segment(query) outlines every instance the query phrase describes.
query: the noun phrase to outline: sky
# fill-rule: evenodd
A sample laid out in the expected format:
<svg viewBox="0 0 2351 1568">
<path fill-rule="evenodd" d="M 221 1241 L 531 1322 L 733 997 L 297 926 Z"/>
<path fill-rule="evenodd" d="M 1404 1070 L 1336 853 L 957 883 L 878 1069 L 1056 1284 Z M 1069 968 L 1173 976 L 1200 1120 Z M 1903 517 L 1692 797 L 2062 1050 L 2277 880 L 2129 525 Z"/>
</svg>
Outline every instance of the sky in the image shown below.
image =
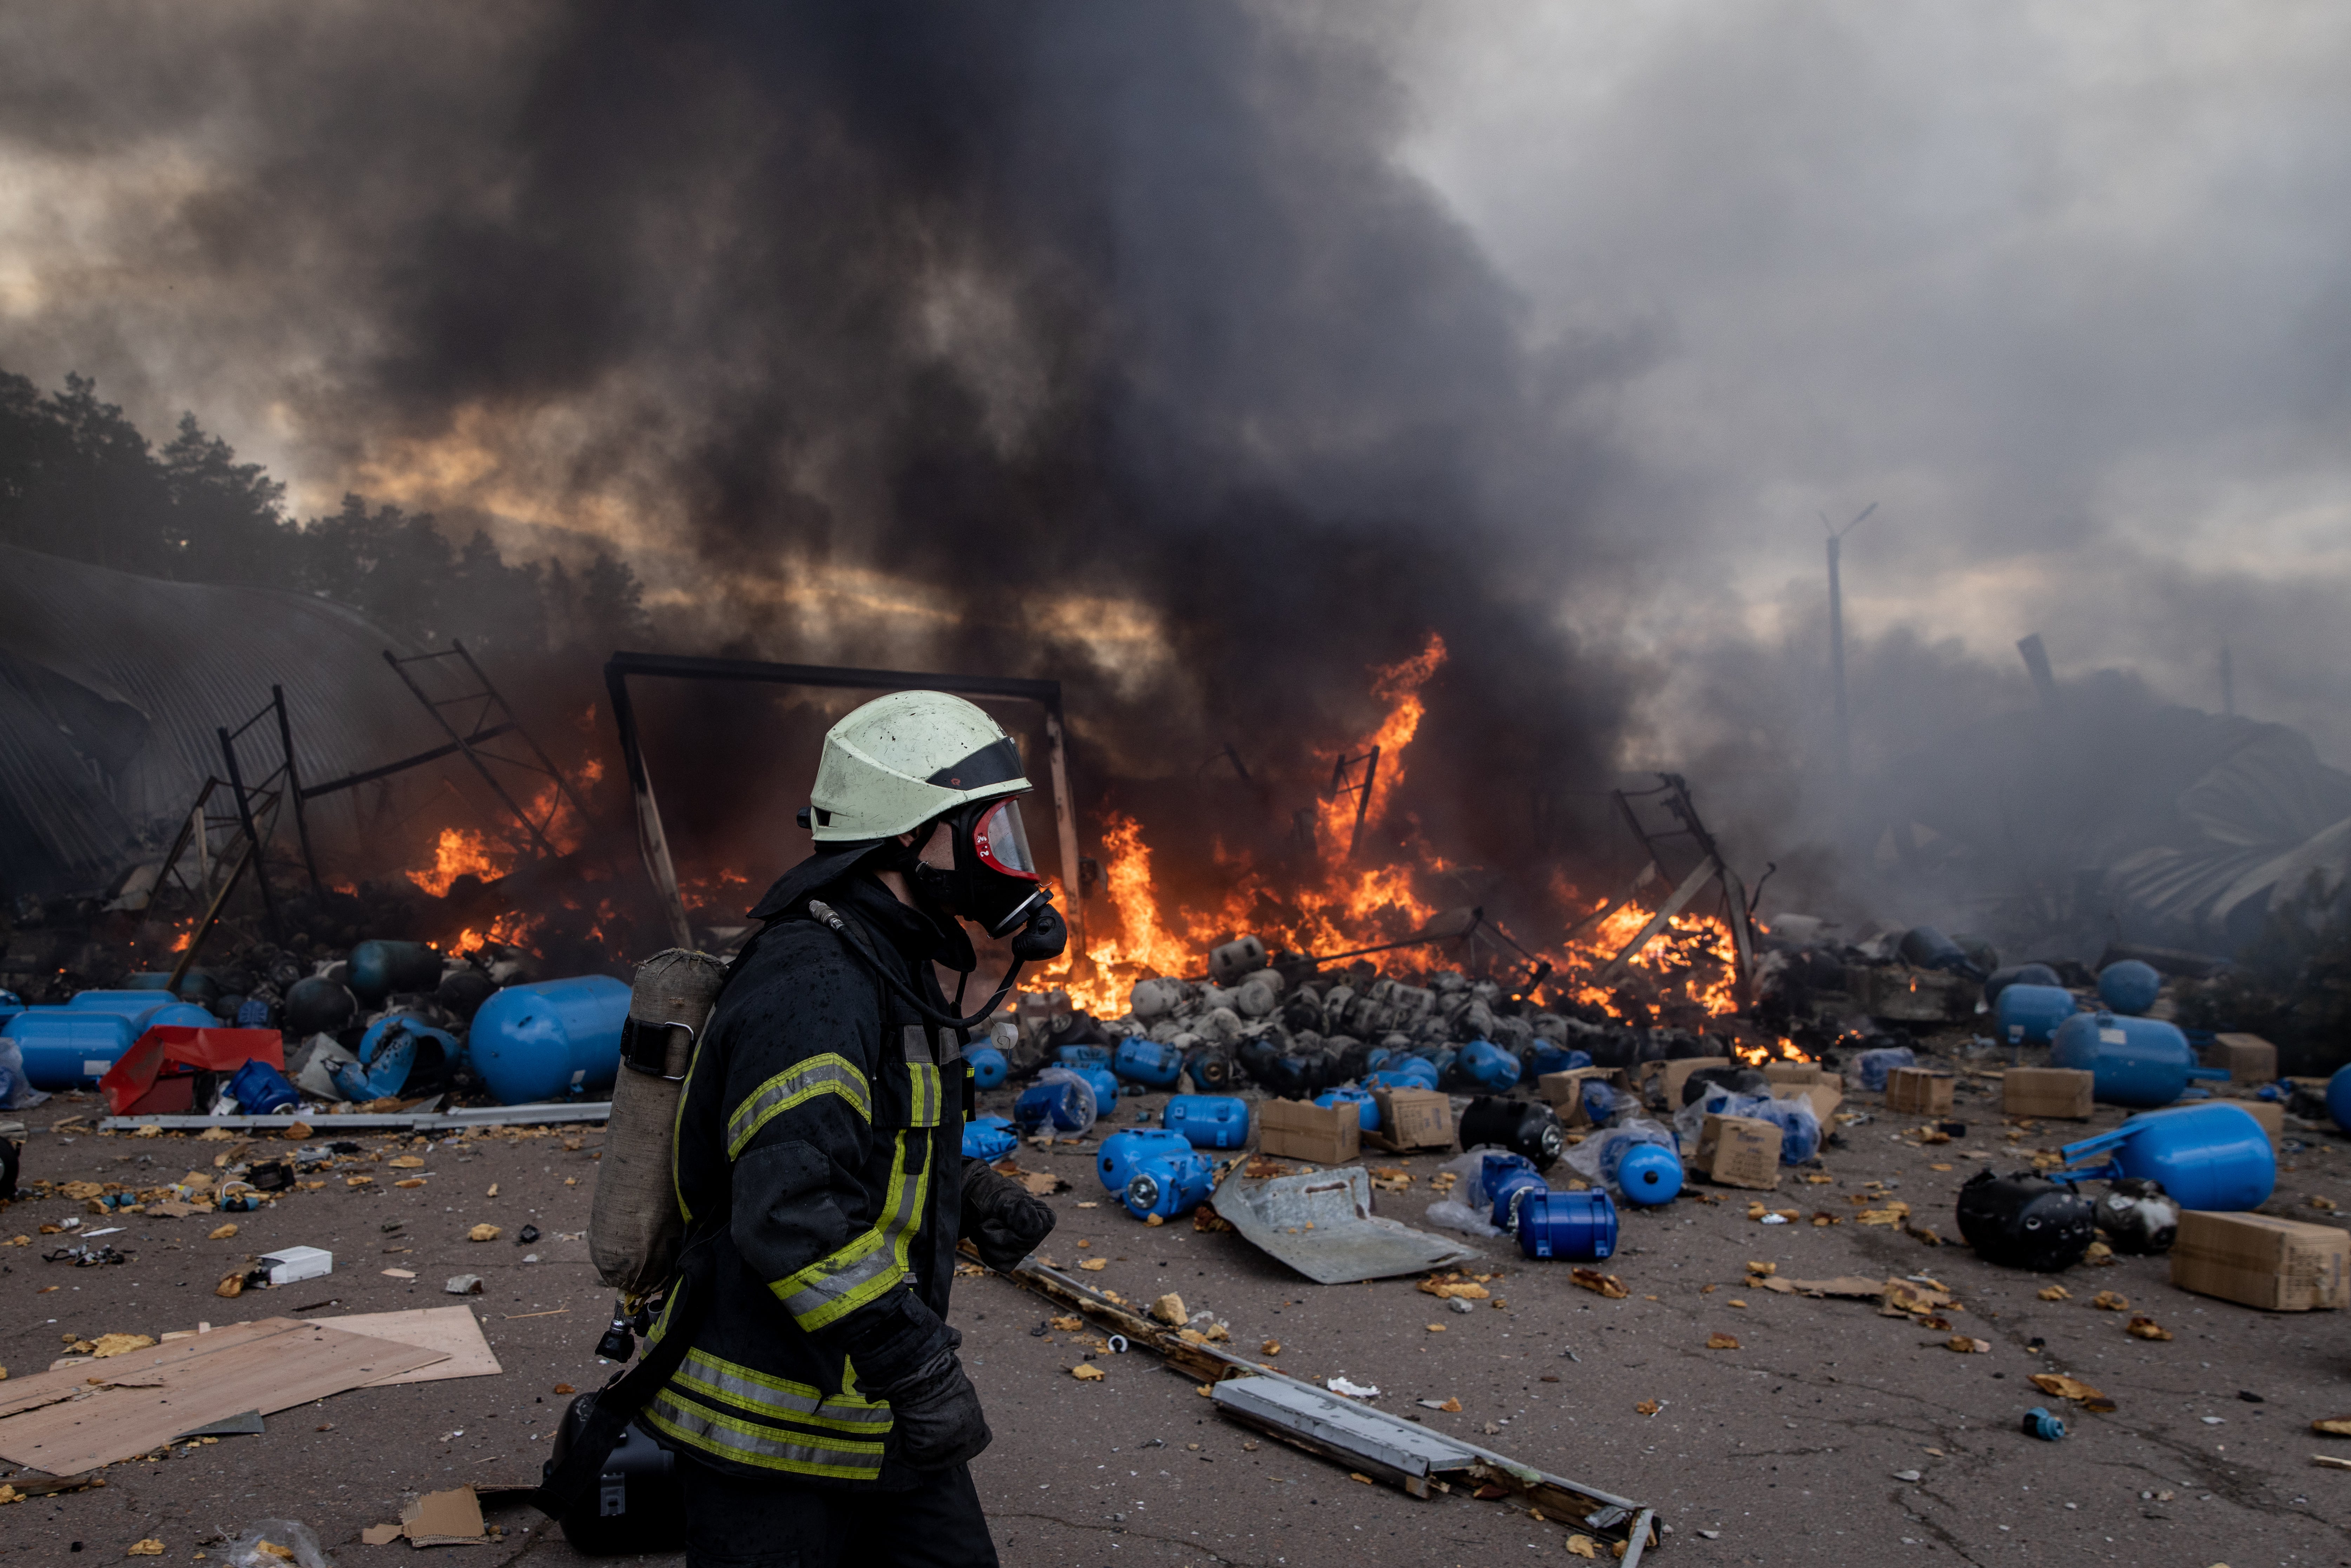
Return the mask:
<svg viewBox="0 0 2351 1568">
<path fill-rule="evenodd" d="M 1621 763 L 1663 765 L 1820 696 L 1823 524 L 1877 508 L 1845 545 L 1846 611 L 1859 661 L 1890 640 L 1925 644 L 2012 696 L 2023 685 L 2014 639 L 2040 632 L 2062 680 L 2123 666 L 2173 700 L 2218 708 L 2220 649 L 2231 650 L 2238 711 L 2307 728 L 2328 760 L 2351 766 L 2351 9 L 2323 4 L 1869 4 L 1797 0 L 1298 3 L 1144 41 L 1200 55 L 1269 176 L 1255 234 L 1204 233 L 1175 205 L 1111 215 L 1169 253 L 1237 247 L 1329 201 L 1299 171 L 1357 181 L 1333 234 L 1358 254 L 1303 253 L 1277 281 L 1343 271 L 1383 308 L 1309 325 L 1334 368 L 1312 386 L 1232 385 L 1186 362 L 1194 393 L 1251 402 L 1211 436 L 1232 454 L 1315 454 L 1264 471 L 1331 497 L 1340 456 L 1390 449 L 1419 409 L 1475 431 L 1447 450 L 1491 524 L 1477 548 L 1524 554 L 1520 594 L 1579 646 L 1636 674 L 1613 730 Z M 81 370 L 157 433 L 186 407 L 287 481 L 298 510 L 326 512 L 347 488 L 495 524 L 520 541 L 612 539 L 670 596 L 676 466 L 702 458 L 664 434 L 666 468 L 601 460 L 614 422 L 643 426 L 746 376 L 684 267 L 676 295 L 580 292 L 571 333 L 670 343 L 578 369 L 571 341 L 538 341 L 528 375 L 491 363 L 458 390 L 418 369 L 423 315 L 438 353 L 499 330 L 402 268 L 510 265 L 448 237 L 455 214 L 523 228 L 535 212 L 528 179 L 477 149 L 527 143 L 561 94 L 544 62 L 607 57 L 550 49 L 556 8 L 245 5 L 208 12 L 100 4 L 0 17 L 1 365 L 48 384 Z M 1049 421 L 1062 356 L 1116 316 L 1040 335 L 1083 225 L 1051 215 L 1048 260 L 927 209 L 903 241 L 939 253 L 920 286 L 934 352 L 969 369 L 998 445 Z M 1197 112 L 1152 107 L 1157 68 L 1125 66 L 1109 106 L 1053 107 L 1008 137 L 1026 202 L 1095 149 L 1026 147 L 1021 134 L 1107 125 L 1129 134 L 1109 185 L 1173 204 Z M 664 166 L 696 195 L 613 249 L 656 278 L 644 249 L 718 250 L 753 195 L 693 172 L 730 168 L 707 120 L 679 130 Z M 740 591 L 805 618 L 952 615 L 956 601 L 844 556 L 819 574 Z M 1082 618 L 1106 671 L 1151 663 L 1150 595 L 1106 591 Z M 754 343 L 852 357 L 855 294 Z M 1037 38 L 1025 67 L 1065 94 L 1122 40 Z M 1415 386 L 1348 431 L 1343 382 Z M 1178 320 L 1188 301 L 1130 260 L 1114 276 Z M 1349 337 L 1416 344 L 1408 369 L 1331 349 Z M 1374 256 L 1386 210 L 1407 211 L 1390 278 Z M 858 455 L 840 440 L 801 453 L 805 467 L 853 472 Z M 1267 327 L 1272 341 L 1305 340 L 1302 309 Z M 643 399 L 611 366 L 634 364 L 665 396 Z M 1446 308 L 1409 323 L 1391 308 L 1418 297 Z M 940 201 L 1000 189 L 983 170 Z M 549 225 L 549 253 L 595 227 Z M 811 176 L 808 203 L 846 199 Z M 1458 361 L 1425 345 L 1458 330 Z M 657 114 L 624 128 L 658 143 Z M 807 257 L 776 257 L 778 288 Z"/>
</svg>

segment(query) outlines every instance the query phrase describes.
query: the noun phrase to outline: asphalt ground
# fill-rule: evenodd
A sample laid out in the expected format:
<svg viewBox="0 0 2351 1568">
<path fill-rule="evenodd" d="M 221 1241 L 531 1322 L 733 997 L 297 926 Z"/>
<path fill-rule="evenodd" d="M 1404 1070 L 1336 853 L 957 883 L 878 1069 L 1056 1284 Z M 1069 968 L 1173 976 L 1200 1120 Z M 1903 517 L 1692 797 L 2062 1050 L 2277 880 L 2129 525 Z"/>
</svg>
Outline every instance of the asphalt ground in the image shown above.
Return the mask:
<svg viewBox="0 0 2351 1568">
<path fill-rule="evenodd" d="M 1067 1178 L 1047 1256 L 1139 1303 L 1171 1291 L 1228 1324 L 1231 1347 L 1300 1376 L 1376 1385 L 1379 1405 L 1568 1478 L 1655 1504 L 1670 1528 L 1660 1562 L 2015 1562 L 2052 1556 L 2130 1563 L 2351 1563 L 2351 1474 L 2312 1464 L 2351 1445 L 2312 1433 L 2314 1418 L 2351 1416 L 2351 1343 L 2344 1313 L 2267 1314 L 2175 1290 L 2164 1259 L 2124 1258 L 2057 1276 L 2071 1300 L 2042 1301 L 2049 1283 L 1857 1217 L 1896 1197 L 1947 1237 L 1958 1183 L 2120 1119 L 2041 1124 L 2011 1140 L 1990 1100 L 1960 1098 L 1967 1135 L 1933 1145 L 1865 1096 L 1811 1183 L 1794 1172 L 1773 1195 L 1701 1186 L 1665 1209 L 1625 1213 L 1614 1300 L 1572 1285 L 1567 1266 L 1525 1260 L 1507 1239 L 1477 1242 L 1490 1298 L 1459 1312 L 1406 1280 L 1316 1287 L 1233 1235 L 1133 1222 L 1092 1177 L 1092 1146 L 1020 1149 L 1021 1166 Z M 299 1519 L 346 1568 L 420 1550 L 359 1541 L 419 1491 L 534 1480 L 565 1395 L 610 1375 L 592 1354 L 611 1297 L 595 1281 L 583 1241 L 601 1130 L 468 1135 L 443 1145 L 377 1136 L 311 1179 L 326 1183 L 246 1215 L 99 1217 L 66 1197 L 27 1197 L 0 1211 L 0 1236 L 31 1239 L 0 1254 L 0 1365 L 37 1372 L 78 1338 L 454 1303 L 445 1279 L 479 1273 L 486 1290 L 468 1300 L 506 1370 L 498 1376 L 356 1391 L 268 1416 L 264 1436 L 226 1437 L 107 1468 L 102 1486 L 0 1506 L 0 1559 L 121 1558 L 134 1541 L 162 1540 L 164 1562 L 193 1563 L 255 1520 Z M 1570 1529 L 1501 1500 L 1416 1500 L 1222 1420 L 1185 1375 L 1050 1325 L 1061 1311 L 998 1276 L 958 1280 L 954 1314 L 997 1438 L 973 1469 L 1007 1564 L 1493 1564 L 1571 1555 Z M 60 1098 L 29 1114 L 26 1177 L 153 1186 L 203 1170 L 240 1145 L 50 1130 L 96 1103 Z M 1858 1301 L 1776 1294 L 1749 1284 L 1750 1260 L 1792 1279 L 1927 1277 L 1957 1296 L 1947 1333 Z M 2325 1221 L 2314 1197 L 2351 1207 L 2351 1140 L 2301 1127 L 2269 1211 Z M 577 1555 L 531 1509 L 492 1500 L 493 1544 L 455 1550 L 479 1567 Z M 222 1300 L 213 1287 L 255 1254 L 301 1243 L 335 1252 L 331 1277 Z M 41 1226 L 77 1217 L 133 1257 L 120 1267 L 43 1263 Z M 1378 1194 L 1381 1213 L 1420 1224 L 1442 1155 L 1365 1160 L 1412 1176 L 1409 1190 Z M 2117 1408 L 2091 1414 L 2024 1381 L 2043 1371 L 2094 1383 Z M 2044 1443 L 2017 1429 L 2031 1406 L 2059 1413 L 2070 1436 Z M 1774 1227 L 1748 1218 L 1755 1197 L 1802 1218 Z M 2130 1337 L 2129 1316 L 2153 1316 L 2169 1342 Z M 1120 1103 L 1120 1125 L 1152 1114 L 1150 1097 Z M 2127 1298 L 2126 1312 L 2091 1304 L 2102 1291 Z M 504 1228 L 495 1242 L 465 1239 L 483 1222 Z"/>
</svg>

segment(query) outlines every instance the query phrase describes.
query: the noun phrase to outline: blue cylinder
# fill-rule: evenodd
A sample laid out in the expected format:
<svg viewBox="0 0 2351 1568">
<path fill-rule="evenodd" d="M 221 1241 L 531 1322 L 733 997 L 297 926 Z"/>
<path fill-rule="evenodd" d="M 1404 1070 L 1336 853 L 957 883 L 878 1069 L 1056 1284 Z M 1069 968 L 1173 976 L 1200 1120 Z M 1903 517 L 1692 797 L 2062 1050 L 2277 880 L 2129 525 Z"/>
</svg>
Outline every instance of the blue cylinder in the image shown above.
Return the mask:
<svg viewBox="0 0 2351 1568">
<path fill-rule="evenodd" d="M 221 1027 L 221 1020 L 209 1009 L 196 1003 L 174 1002 L 131 1018 L 135 1038 L 149 1029 L 165 1026 L 212 1028 Z"/>
<path fill-rule="evenodd" d="M 1078 1133 L 1092 1124 L 1092 1113 L 1084 1100 L 1090 1087 L 1072 1077 L 1036 1082 L 1022 1092 L 1014 1104 L 1013 1120 L 1024 1135 L 1042 1129 L 1049 1122 L 1056 1132 Z"/>
<path fill-rule="evenodd" d="M 1351 1086 L 1343 1086 L 1324 1092 L 1315 1097 L 1314 1103 L 1324 1108 L 1342 1103 L 1353 1103 L 1357 1107 L 1360 1125 L 1363 1131 L 1376 1131 L 1379 1125 L 1379 1110 L 1376 1101 L 1369 1091 Z"/>
<path fill-rule="evenodd" d="M 1854 1061 L 1862 1088 L 1870 1092 L 1883 1092 L 1893 1069 L 1916 1065 L 1916 1055 L 1911 1048 L 1906 1046 L 1869 1050 L 1860 1052 Z"/>
<path fill-rule="evenodd" d="M 1184 1054 L 1172 1045 L 1156 1042 L 1141 1036 L 1131 1036 L 1121 1042 L 1112 1059 L 1111 1066 L 1117 1077 L 1157 1088 L 1172 1087 L 1184 1070 Z"/>
<path fill-rule="evenodd" d="M 1073 1067 L 1070 1069 L 1085 1080 L 1095 1094 L 1098 1115 L 1108 1115 L 1119 1097 L 1120 1086 L 1118 1078 L 1106 1067 Z"/>
<path fill-rule="evenodd" d="M 180 1003 L 180 998 L 168 989 L 89 989 L 78 994 L 64 1005 L 72 1009 L 108 1011 L 132 1017 L 145 1016 L 158 1007 Z"/>
<path fill-rule="evenodd" d="M 1170 1098 L 1163 1114 L 1163 1125 L 1168 1130 L 1180 1133 L 1196 1148 L 1240 1148 L 1248 1143 L 1249 1117 L 1247 1103 L 1238 1097 L 1221 1096 L 1180 1095 Z"/>
<path fill-rule="evenodd" d="M 69 1090 L 95 1082 L 129 1049 L 138 1035 L 131 1019 L 119 1013 L 98 1009 L 37 1007 L 23 1010 L 8 1019 L 0 1034 L 16 1042 L 23 1054 L 26 1080 L 35 1088 L 48 1091 Z"/>
<path fill-rule="evenodd" d="M 622 1031 L 630 1004 L 631 987 L 611 976 L 591 975 L 504 988 L 481 1005 L 470 1027 L 466 1051 L 473 1070 L 500 1103 L 517 1104 L 608 1089 L 617 1077 Z"/>
<path fill-rule="evenodd" d="M 1113 1134 L 1102 1140 L 1097 1160 L 1097 1172 L 1105 1188 L 1114 1194 L 1123 1193 L 1141 1161 L 1161 1154 L 1191 1152 L 1191 1143 L 1180 1133 L 1160 1128 L 1135 1128 Z"/>
<path fill-rule="evenodd" d="M 2053 1036 L 2051 1066 L 2093 1071 L 2095 1099 L 2132 1107 L 2162 1106 L 2177 1100 L 2191 1080 L 2227 1081 L 2227 1070 L 2201 1068 L 2182 1032 L 2169 1023 L 2140 1017 L 2103 1012 L 2076 1014 L 2060 1026 Z"/>
<path fill-rule="evenodd" d="M 2035 962 L 1997 969 L 1983 982 L 1983 997 L 1988 1005 L 1996 1006 L 2001 994 L 2011 985 L 2027 985 L 2054 987 L 2062 985 L 2060 975 L 2047 965 Z"/>
<path fill-rule="evenodd" d="M 1105 1047 L 1091 1044 L 1072 1044 L 1057 1047 L 1054 1060 L 1060 1064 L 1077 1070 L 1094 1068 L 1108 1068 L 1111 1059 L 1110 1051 Z"/>
<path fill-rule="evenodd" d="M 1528 1163 L 1519 1156 L 1512 1156 L 1513 1164 L 1499 1169 L 1491 1162 L 1487 1168 L 1485 1184 L 1489 1202 L 1489 1223 L 1499 1228 L 1515 1228 L 1517 1206 L 1527 1196 L 1549 1191 L 1547 1181 Z"/>
<path fill-rule="evenodd" d="M 1580 1103 L 1588 1120 L 1594 1125 L 1605 1125 L 1619 1111 L 1635 1103 L 1629 1094 L 1598 1080 L 1585 1080 L 1580 1092 Z"/>
<path fill-rule="evenodd" d="M 350 952 L 348 967 L 348 986 L 354 995 L 371 1006 L 380 1004 L 387 995 L 397 993 L 430 993 L 436 990 L 444 969 L 442 956 L 427 945 L 413 942 L 373 939 L 359 943 Z"/>
<path fill-rule="evenodd" d="M 2185 1209 L 2235 1212 L 2253 1209 L 2271 1197 L 2276 1176 L 2275 1157 L 2265 1129 L 2243 1109 L 2224 1101 L 2210 1101 L 2135 1115 L 2111 1132 L 2064 1146 L 2062 1152 L 2068 1164 L 2093 1154 L 2111 1152 L 2109 1166 L 2102 1172 L 2070 1172 L 2076 1178 L 2101 1174 L 2157 1181 Z"/>
<path fill-rule="evenodd" d="M 1554 1072 L 1572 1071 L 1593 1065 L 1589 1053 L 1579 1049 L 1564 1047 L 1546 1040 L 1537 1040 L 1528 1052 L 1525 1062 L 1525 1072 L 1537 1077 Z"/>
<path fill-rule="evenodd" d="M 423 1016 L 407 1011 L 384 1014 L 366 1028 L 356 1052 L 362 1063 L 370 1061 L 382 1039 L 395 1027 L 421 1040 L 430 1040 L 441 1047 L 445 1061 L 454 1062 L 461 1051 L 454 1036 L 434 1025 Z"/>
<path fill-rule="evenodd" d="M 1618 1160 L 1614 1178 L 1629 1201 L 1647 1207 L 1671 1202 L 1682 1189 L 1685 1177 L 1683 1165 L 1675 1151 L 1658 1144 L 1639 1144 L 1625 1148 Z"/>
<path fill-rule="evenodd" d="M 1607 1191 L 1597 1188 L 1582 1192 L 1531 1191 L 1518 1203 L 1517 1231 L 1522 1253 L 1530 1259 L 1604 1260 L 1614 1252 L 1617 1233 L 1617 1214 Z"/>
<path fill-rule="evenodd" d="M 2074 993 L 2053 983 L 2044 985 L 2020 980 L 2001 989 L 1994 1005 L 2001 1038 L 2011 1044 L 2050 1042 L 2058 1028 L 2079 1010 Z"/>
<path fill-rule="evenodd" d="M 2343 1131 L 2351 1132 L 2351 1064 L 2335 1071 L 2330 1079 L 2325 1095 L 2325 1102 L 2330 1114 Z"/>
<path fill-rule="evenodd" d="M 983 1116 L 967 1123 L 963 1129 L 961 1152 L 965 1157 L 994 1162 L 1010 1154 L 1018 1147 L 1019 1138 L 1011 1122 L 1002 1116 Z"/>
<path fill-rule="evenodd" d="M 1369 1074 L 1365 1082 L 1377 1087 L 1435 1090 L 1437 1086 L 1437 1070 L 1423 1058 L 1406 1057 L 1397 1063 Z"/>
<path fill-rule="evenodd" d="M 2135 1015 L 2146 1013 L 2155 1003 L 2161 987 L 2161 974 L 2151 966 L 2137 960 L 2123 960 L 2102 968 L 2096 979 L 2100 998 L 2115 1013 Z"/>
<path fill-rule="evenodd" d="M 992 1046 L 973 1046 L 966 1051 L 966 1059 L 972 1068 L 977 1086 L 982 1090 L 991 1090 L 1001 1086 L 1008 1074 L 1008 1064 L 1002 1053 Z"/>
<path fill-rule="evenodd" d="M 1207 1197 L 1212 1188 L 1214 1168 L 1209 1159 L 1195 1151 L 1159 1153 L 1141 1161 L 1121 1197 L 1124 1207 L 1132 1216 L 1141 1220 L 1155 1215 L 1164 1219 L 1176 1218 L 1192 1209 Z"/>
<path fill-rule="evenodd" d="M 1479 1039 L 1462 1046 L 1451 1064 L 1451 1076 L 1461 1083 L 1489 1093 L 1505 1093 L 1519 1082 L 1521 1069 L 1517 1057 L 1489 1042 Z M 1446 1076 L 1440 1071 L 1440 1083 Z"/>
</svg>

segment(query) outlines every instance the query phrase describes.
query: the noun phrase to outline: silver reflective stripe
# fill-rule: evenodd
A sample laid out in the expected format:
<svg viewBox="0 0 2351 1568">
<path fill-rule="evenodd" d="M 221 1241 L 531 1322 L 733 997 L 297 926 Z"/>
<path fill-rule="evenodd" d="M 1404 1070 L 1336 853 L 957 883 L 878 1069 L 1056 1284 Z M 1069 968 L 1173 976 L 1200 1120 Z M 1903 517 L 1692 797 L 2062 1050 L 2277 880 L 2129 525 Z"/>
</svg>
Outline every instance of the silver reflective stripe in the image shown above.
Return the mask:
<svg viewBox="0 0 2351 1568">
<path fill-rule="evenodd" d="M 722 1415 L 694 1401 L 679 1398 L 664 1388 L 647 1406 L 643 1414 L 647 1423 L 705 1452 L 747 1465 L 852 1479 L 871 1479 L 879 1474 L 884 1444 L 850 1439 L 829 1440 L 760 1426 Z"/>
<path fill-rule="evenodd" d="M 863 1072 L 838 1053 L 826 1052 L 810 1058 L 765 1082 L 737 1106 L 728 1120 L 728 1158 L 735 1158 L 767 1123 L 796 1105 L 824 1093 L 837 1094 L 850 1102 L 862 1121 L 872 1122 L 871 1091 Z"/>
<path fill-rule="evenodd" d="M 932 1059 L 923 1027 L 916 1025 L 906 1025 L 902 1031 L 902 1045 L 906 1061 L 911 1064 L 915 1063 L 929 1064 Z"/>
<path fill-rule="evenodd" d="M 888 1406 L 831 1402 L 817 1389 L 766 1376 L 698 1350 L 691 1351 L 676 1380 L 703 1392 L 764 1415 L 795 1416 L 851 1426 L 876 1427 L 877 1433 L 888 1431 L 893 1417 Z"/>
</svg>

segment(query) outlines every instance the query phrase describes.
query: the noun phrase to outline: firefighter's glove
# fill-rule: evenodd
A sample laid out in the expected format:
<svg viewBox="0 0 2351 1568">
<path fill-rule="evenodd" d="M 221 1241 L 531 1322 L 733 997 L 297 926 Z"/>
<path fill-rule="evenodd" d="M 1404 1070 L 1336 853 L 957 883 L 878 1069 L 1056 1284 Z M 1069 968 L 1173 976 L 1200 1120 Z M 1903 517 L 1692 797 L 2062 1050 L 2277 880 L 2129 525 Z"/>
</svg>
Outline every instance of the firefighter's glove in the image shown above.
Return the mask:
<svg viewBox="0 0 2351 1568">
<path fill-rule="evenodd" d="M 975 1158 L 966 1162 L 961 1207 L 960 1233 L 971 1239 L 983 1262 L 992 1269 L 1002 1270 L 1012 1268 L 1042 1243 L 1055 1227 L 1055 1215 L 1049 1206 L 1028 1192 L 1021 1185 Z"/>
<path fill-rule="evenodd" d="M 891 1406 L 900 1460 L 918 1469 L 944 1469 L 967 1462 L 987 1448 L 991 1440 L 977 1395 L 952 1347 L 942 1349 L 914 1374 L 877 1392 Z"/>
</svg>

